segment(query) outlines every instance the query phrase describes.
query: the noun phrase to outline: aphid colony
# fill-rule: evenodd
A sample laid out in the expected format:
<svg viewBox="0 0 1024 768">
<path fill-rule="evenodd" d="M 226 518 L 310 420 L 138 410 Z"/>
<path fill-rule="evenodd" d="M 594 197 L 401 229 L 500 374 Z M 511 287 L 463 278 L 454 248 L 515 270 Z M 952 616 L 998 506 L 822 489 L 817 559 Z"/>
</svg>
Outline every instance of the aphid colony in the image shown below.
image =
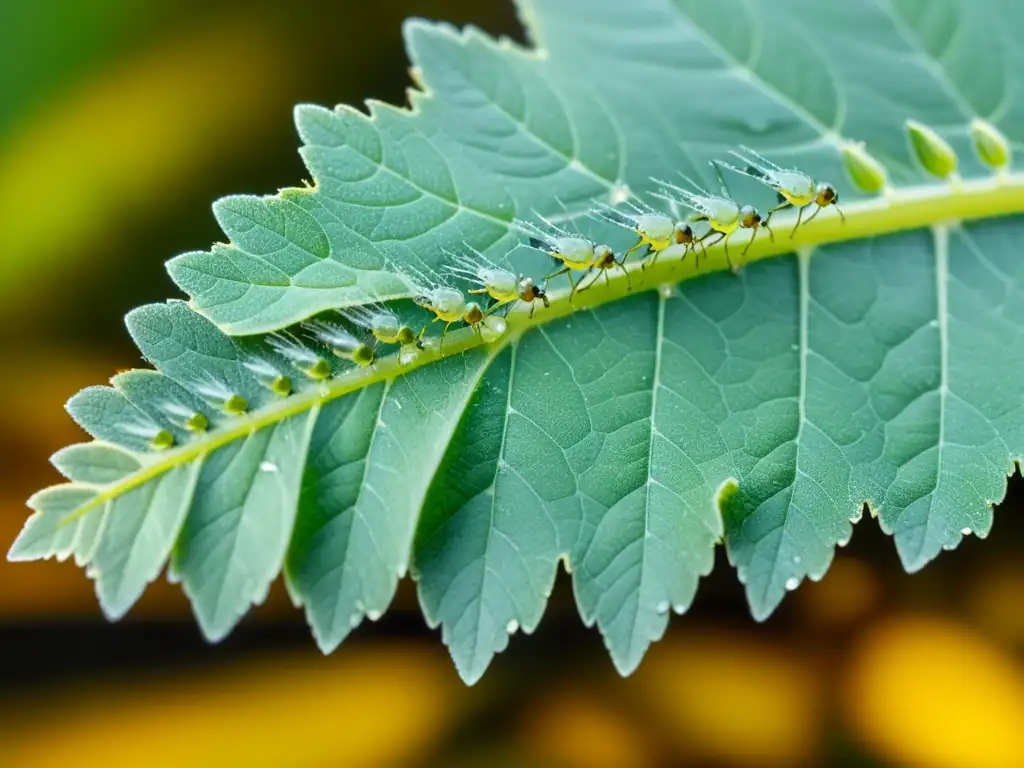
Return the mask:
<svg viewBox="0 0 1024 768">
<path fill-rule="evenodd" d="M 590 211 L 589 217 L 627 230 L 638 239 L 618 258 L 612 248 L 561 228 L 538 214 L 543 226 L 517 220 L 515 227 L 524 234 L 530 247 L 549 255 L 558 267 L 538 284 L 534 279 L 500 265 L 466 244 L 458 251 L 443 251 L 444 265 L 430 277 L 409 264 L 393 265 L 390 270 L 404 279 L 413 303 L 433 316 L 418 332 L 385 304 L 372 304 L 343 309 L 264 338 L 268 355 L 250 352 L 242 365 L 274 396 L 287 397 L 296 392 L 295 371 L 313 385 L 331 378 L 341 365 L 364 367 L 375 364 L 379 346 L 399 346 L 399 365 L 408 365 L 425 347 L 424 338 L 431 323 L 444 323 L 437 345 L 440 353 L 451 326 L 461 323 L 486 340 L 495 340 L 506 332 L 508 311 L 519 302 L 528 307 L 532 319 L 538 304 L 549 307 L 548 288 L 550 281 L 565 274 L 570 286 L 570 297 L 588 289 L 614 268 L 621 271 L 632 289 L 626 261 L 635 252 L 641 260 L 641 271 L 655 263 L 659 255 L 673 248 L 681 248 L 683 258 L 693 250 L 697 261 L 707 245 L 722 241 L 728 263 L 735 269 L 728 247 L 728 238 L 739 229 L 751 230 L 751 237 L 742 253 L 746 254 L 761 228 L 774 240 L 769 221 L 777 211 L 794 206 L 799 212 L 793 231 L 815 218 L 823 208 L 838 205 L 838 193 L 830 183 L 818 183 L 801 171 L 781 168 L 749 149 L 731 154 L 741 162 L 740 167 L 717 161 L 711 163 L 720 186 L 720 194 L 708 192 L 687 176 L 680 177 L 688 186 L 657 180 L 657 197 L 668 202 L 675 212 L 680 204 L 692 212 L 683 220 L 631 203 L 626 212 L 603 204 Z M 724 169 L 759 181 L 776 192 L 779 202 L 762 216 L 755 207 L 736 203 L 720 170 Z M 192 386 L 193 392 L 227 416 L 241 416 L 248 412 L 248 402 L 212 375 Z M 204 414 L 174 403 L 162 409 L 174 425 L 193 433 L 205 432 L 210 424 Z M 147 439 L 152 449 L 163 450 L 175 445 L 173 433 L 148 421 L 124 427 L 127 433 Z M 817 208 L 804 223 L 803 212 L 812 205 Z M 707 228 L 699 236 L 694 226 L 703 223 Z M 460 283 L 473 285 L 463 293 Z"/>
</svg>

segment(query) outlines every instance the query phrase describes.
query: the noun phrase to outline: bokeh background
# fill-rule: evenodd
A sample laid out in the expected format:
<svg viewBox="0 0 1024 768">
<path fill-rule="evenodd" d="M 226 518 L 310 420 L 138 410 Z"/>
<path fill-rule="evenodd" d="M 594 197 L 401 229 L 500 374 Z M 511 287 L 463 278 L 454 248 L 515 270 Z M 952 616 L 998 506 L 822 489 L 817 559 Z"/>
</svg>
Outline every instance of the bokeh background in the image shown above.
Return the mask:
<svg viewBox="0 0 1024 768">
<path fill-rule="evenodd" d="M 120 625 L 105 623 L 84 573 L 70 564 L 0 564 L 0 766 L 402 766 L 764 766 L 819 765 L 998 768 L 1024 765 L 1024 483 L 1015 477 L 988 542 L 971 539 L 916 576 L 902 574 L 892 545 L 867 516 L 822 583 L 805 585 L 763 626 L 751 621 L 739 586 L 723 555 L 688 616 L 677 619 L 631 680 L 616 677 L 597 633 L 581 627 L 564 573 L 536 636 L 517 636 L 481 683 L 469 690 L 460 683 L 436 634 L 423 624 L 412 585 L 404 584 L 392 611 L 376 625 L 365 626 L 332 657 L 322 657 L 280 588 L 219 647 L 203 643 L 180 589 L 158 582 Z M 0 549 L 6 550 L 27 515 L 24 498 L 60 478 L 46 460 L 59 447 L 84 438 L 61 408 L 72 393 L 140 362 L 120 320 L 136 304 L 179 295 L 161 266 L 168 257 L 221 239 L 209 206 L 221 194 L 274 192 L 305 177 L 289 112 L 295 102 L 403 101 L 408 79 L 399 23 L 407 14 L 437 18 L 523 39 L 509 0 L 291 0 L 5 0 L 0 3 L 0 478 Z"/>
</svg>

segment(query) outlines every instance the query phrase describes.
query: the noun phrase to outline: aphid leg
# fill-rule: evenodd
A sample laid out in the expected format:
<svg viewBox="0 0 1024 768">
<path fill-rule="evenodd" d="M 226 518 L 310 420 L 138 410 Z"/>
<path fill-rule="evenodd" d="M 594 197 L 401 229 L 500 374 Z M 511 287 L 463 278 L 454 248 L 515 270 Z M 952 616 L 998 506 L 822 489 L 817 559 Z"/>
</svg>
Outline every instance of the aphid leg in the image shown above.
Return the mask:
<svg viewBox="0 0 1024 768">
<path fill-rule="evenodd" d="M 566 275 L 571 287 L 569 298 L 571 304 L 576 291 L 579 284 L 573 280 L 571 270 L 566 269 Z M 582 283 L 582 277 L 581 280 Z"/>
<path fill-rule="evenodd" d="M 840 216 L 842 222 L 845 226 L 846 221 L 845 216 L 841 210 L 837 205 L 833 204 L 834 209 L 835 208 L 837 212 Z"/>
<path fill-rule="evenodd" d="M 632 289 L 631 276 L 623 263 L 616 262 L 617 266 L 622 270 L 626 277 L 627 281 L 627 291 L 631 293 Z M 608 280 L 607 269 L 604 274 L 607 282 Z"/>
<path fill-rule="evenodd" d="M 730 270 L 734 273 L 738 273 L 740 267 L 732 261 L 729 251 L 728 242 L 728 237 L 727 235 L 723 237 L 724 245 L 724 251 Z"/>
<path fill-rule="evenodd" d="M 512 302 L 504 301 L 494 301 L 484 312 L 485 316 L 489 315 L 501 308 L 505 306 L 505 315 L 506 317 Z M 476 291 L 470 291 L 470 293 L 474 293 Z"/>
<path fill-rule="evenodd" d="M 798 211 L 798 217 L 797 222 L 790 234 L 790 239 L 793 239 L 797 230 L 801 226 L 801 222 L 805 209 L 809 206 L 805 205 L 800 207 Z M 808 219 L 809 222 L 811 219 Z"/>
<path fill-rule="evenodd" d="M 594 271 L 594 267 L 590 267 L 582 276 L 577 284 L 576 292 L 580 293 L 592 287 L 600 277 L 600 273 L 594 275 L 594 277 L 589 283 L 585 284 L 586 280 Z"/>
<path fill-rule="evenodd" d="M 450 321 L 452 322 L 447 322 L 442 332 L 438 348 L 439 354 L 443 354 L 443 346 L 445 337 L 448 331 L 451 326 L 455 321 Z"/>
<path fill-rule="evenodd" d="M 819 205 L 814 212 L 803 224 L 808 224 L 815 219 L 822 209 Z M 801 213 L 802 211 L 804 209 L 801 209 Z M 792 239 L 793 234 L 791 234 Z M 795 227 L 794 232 L 795 234 Z"/>
<path fill-rule="evenodd" d="M 792 205 L 788 200 L 783 199 L 779 204 L 769 209 L 766 213 L 764 219 L 764 223 L 767 224 L 770 220 L 773 214 L 778 211 L 786 208 Z"/>
<path fill-rule="evenodd" d="M 544 290 L 546 291 L 548 286 L 549 281 L 554 278 L 563 274 L 567 274 L 571 271 L 568 267 L 564 267 L 556 271 L 545 276 Z M 571 276 L 570 278 L 569 278 L 572 283 Z"/>
<path fill-rule="evenodd" d="M 648 244 L 642 238 L 624 253 L 622 258 L 624 262 L 628 256 L 635 251 Z M 642 258 L 647 254 L 642 254 L 641 257 Z"/>
</svg>

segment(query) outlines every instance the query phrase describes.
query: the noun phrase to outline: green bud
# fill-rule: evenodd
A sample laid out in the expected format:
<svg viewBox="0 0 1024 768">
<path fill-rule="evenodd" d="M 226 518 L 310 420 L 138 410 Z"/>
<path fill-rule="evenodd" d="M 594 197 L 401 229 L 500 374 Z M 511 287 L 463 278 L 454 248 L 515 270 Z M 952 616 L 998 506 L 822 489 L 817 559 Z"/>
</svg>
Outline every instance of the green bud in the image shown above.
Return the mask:
<svg viewBox="0 0 1024 768">
<path fill-rule="evenodd" d="M 155 434 L 150 443 L 151 447 L 155 450 L 164 450 L 168 449 L 174 445 L 174 437 L 168 430 L 160 430 Z"/>
<path fill-rule="evenodd" d="M 952 147 L 933 130 L 922 124 L 912 120 L 907 120 L 905 124 L 910 143 L 918 159 L 925 170 L 939 178 L 946 179 L 955 174 L 958 166 L 958 159 Z"/>
<path fill-rule="evenodd" d="M 247 402 L 244 398 L 237 394 L 231 396 L 223 405 L 222 410 L 229 415 L 242 415 L 246 412 L 248 407 Z"/>
<path fill-rule="evenodd" d="M 995 169 L 1003 169 L 1009 165 L 1011 152 L 1007 139 L 996 127 L 980 119 L 974 119 L 971 124 L 971 134 L 975 150 L 980 160 L 985 164 Z"/>
<path fill-rule="evenodd" d="M 184 425 L 186 429 L 192 432 L 204 432 L 208 427 L 208 420 L 204 413 L 199 412 L 195 412 L 186 420 Z"/>
<path fill-rule="evenodd" d="M 842 149 L 845 166 L 851 180 L 861 190 L 872 194 L 876 194 L 884 190 L 887 185 L 887 175 L 885 167 L 865 150 L 863 142 L 847 142 Z"/>
</svg>

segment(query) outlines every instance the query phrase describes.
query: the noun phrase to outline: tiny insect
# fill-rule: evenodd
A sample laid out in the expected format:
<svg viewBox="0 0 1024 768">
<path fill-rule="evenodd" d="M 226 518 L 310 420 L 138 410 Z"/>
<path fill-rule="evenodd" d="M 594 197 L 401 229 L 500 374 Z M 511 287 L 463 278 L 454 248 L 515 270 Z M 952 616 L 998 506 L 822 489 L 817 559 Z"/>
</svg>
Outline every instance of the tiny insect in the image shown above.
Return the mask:
<svg viewBox="0 0 1024 768">
<path fill-rule="evenodd" d="M 518 279 L 516 273 L 499 266 L 475 249 L 464 244 L 466 251 L 455 253 L 445 250 L 448 260 L 443 269 L 451 276 L 477 283 L 480 287 L 468 290 L 470 294 L 485 294 L 502 306 L 518 299 L 517 287 Z"/>
<path fill-rule="evenodd" d="M 480 308 L 474 302 L 468 302 L 462 291 L 449 285 L 427 277 L 413 267 L 406 265 L 401 273 L 412 291 L 414 303 L 435 315 L 433 322 L 445 322 L 439 345 L 439 351 L 443 351 L 444 340 L 451 326 L 460 321 L 470 322 L 464 317 L 468 314 L 476 315 L 472 307 Z M 418 335 L 418 339 L 422 339 L 430 323 L 426 323 Z"/>
<path fill-rule="evenodd" d="M 812 221 L 822 209 L 833 204 L 844 223 L 846 218 L 838 207 L 838 193 L 834 186 L 826 182 L 817 183 L 808 175 L 798 170 L 783 168 L 773 163 L 748 147 L 741 147 L 741 152 L 729 152 L 745 164 L 743 168 L 726 165 L 732 171 L 753 178 L 774 190 L 779 198 L 779 204 L 770 209 L 765 216 L 765 223 L 769 222 L 774 212 L 792 206 L 798 208 L 798 219 L 790 236 L 792 237 L 801 224 L 805 209 L 814 203 L 818 207 L 806 223 Z"/>
<path fill-rule="evenodd" d="M 238 416 L 245 414 L 248 409 L 248 404 L 245 398 L 231 390 L 224 382 L 210 374 L 206 374 L 203 378 L 194 385 L 194 390 L 203 398 L 215 404 L 225 413 L 229 415 Z"/>
<path fill-rule="evenodd" d="M 150 448 L 154 450 L 166 450 L 174 446 L 175 438 L 171 432 L 158 426 L 154 422 L 134 420 L 121 426 L 121 430 L 128 434 L 148 440 Z"/>
<path fill-rule="evenodd" d="M 545 308 L 550 308 L 550 303 L 545 289 L 537 286 L 533 278 L 528 276 L 520 276 L 517 286 L 517 295 L 519 300 L 530 306 L 529 318 L 533 319 L 537 301 L 540 300 Z"/>
<path fill-rule="evenodd" d="M 593 241 L 560 228 L 539 214 L 535 214 L 546 226 L 548 231 L 543 230 L 529 222 L 517 221 L 516 226 L 527 235 L 530 247 L 548 254 L 561 268 L 545 276 L 544 288 L 545 292 L 550 280 L 565 273 L 571 286 L 570 299 L 575 295 L 578 283 L 572 277 L 572 271 L 589 271 L 594 265 L 596 258 L 595 254 L 597 247 Z"/>
<path fill-rule="evenodd" d="M 413 344 L 417 341 L 416 332 L 409 326 L 404 324 L 393 311 L 381 304 L 372 304 L 339 309 L 339 314 L 353 324 L 369 331 L 377 341 L 386 344 L 398 344 L 403 346 Z"/>
<path fill-rule="evenodd" d="M 242 364 L 254 374 L 261 385 L 267 387 L 272 393 L 285 398 L 293 392 L 293 383 L 290 377 L 283 374 L 269 362 L 261 357 L 253 356 Z"/>
<path fill-rule="evenodd" d="M 376 360 L 376 354 L 374 349 L 340 325 L 323 320 L 314 320 L 303 323 L 303 328 L 319 342 L 330 349 L 337 357 L 348 360 L 361 367 L 369 366 Z"/>
<path fill-rule="evenodd" d="M 682 177 L 696 192 L 685 189 L 669 182 L 654 180 L 664 189 L 681 197 L 679 201 L 691 208 L 694 212 L 690 218 L 693 222 L 706 221 L 710 230 L 698 240 L 702 247 L 709 238 L 716 236 L 708 245 L 724 240 L 724 251 L 728 263 L 733 272 L 738 271 L 738 266 L 733 263 L 729 250 L 728 238 L 739 228 L 753 229 L 755 235 L 758 228 L 764 226 L 774 240 L 774 235 L 753 206 L 740 206 L 733 198 L 717 164 L 710 162 L 720 183 L 721 195 L 712 195 L 687 176 Z M 753 236 L 743 252 L 744 256 L 754 240 Z M 663 195 L 672 202 L 678 201 L 670 195 Z"/>
<path fill-rule="evenodd" d="M 485 340 L 493 340 L 501 336 L 507 328 L 507 323 L 505 319 L 499 316 L 489 315 L 475 302 L 467 302 L 465 311 L 462 320 L 479 336 Z"/>
<path fill-rule="evenodd" d="M 602 204 L 592 212 L 596 218 L 603 219 L 630 231 L 638 236 L 638 241 L 624 253 L 621 260 L 623 265 L 631 253 L 645 247 L 648 253 L 653 254 L 649 263 L 653 264 L 660 253 L 674 244 L 681 244 L 693 241 L 693 231 L 688 223 L 676 221 L 670 216 L 650 210 L 645 210 L 633 205 L 633 212 L 625 212 Z"/>
<path fill-rule="evenodd" d="M 627 290 L 632 291 L 632 286 L 630 276 L 624 265 L 625 254 L 621 260 L 616 258 L 611 248 L 605 245 L 595 246 L 595 261 L 591 268 L 579 281 L 580 286 L 576 292 L 581 292 L 594 286 L 603 274 L 608 284 L 608 272 L 612 267 L 617 267 L 623 271 L 627 280 Z M 581 285 L 584 280 L 591 272 L 595 273 L 593 279 L 585 286 Z"/>
<path fill-rule="evenodd" d="M 289 332 L 280 332 L 269 335 L 266 340 L 271 349 L 279 355 L 289 361 L 291 365 L 313 381 L 322 381 L 330 377 L 332 372 L 330 362 Z"/>
<path fill-rule="evenodd" d="M 506 316 L 515 302 L 519 299 L 530 306 L 530 317 L 533 317 L 536 301 L 541 301 L 546 308 L 550 305 L 545 291 L 537 286 L 532 278 L 519 275 L 494 263 L 478 251 L 467 245 L 468 253 L 447 253 L 451 261 L 445 267 L 447 272 L 453 276 L 478 283 L 481 287 L 469 290 L 469 294 L 487 294 L 493 301 L 484 313 L 489 315 L 504 306 Z"/>
<path fill-rule="evenodd" d="M 209 423 L 207 416 L 203 413 L 192 409 L 178 402 L 172 402 L 161 403 L 160 409 L 188 431 L 195 433 L 203 432 L 207 430 Z"/>
</svg>

